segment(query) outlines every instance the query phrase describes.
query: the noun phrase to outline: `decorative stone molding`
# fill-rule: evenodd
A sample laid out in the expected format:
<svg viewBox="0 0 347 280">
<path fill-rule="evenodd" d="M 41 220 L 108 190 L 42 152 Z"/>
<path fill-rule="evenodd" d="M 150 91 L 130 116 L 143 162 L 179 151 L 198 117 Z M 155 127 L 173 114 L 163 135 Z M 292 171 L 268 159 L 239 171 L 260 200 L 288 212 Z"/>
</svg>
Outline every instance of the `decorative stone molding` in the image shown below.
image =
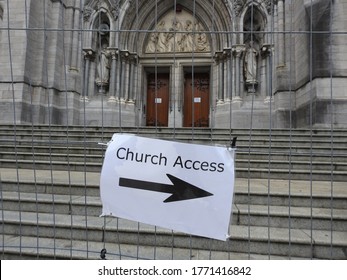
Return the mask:
<svg viewBox="0 0 347 280">
<path fill-rule="evenodd" d="M 236 16 L 239 16 L 244 6 L 244 0 L 234 0 L 233 5 L 233 9 Z"/>
<path fill-rule="evenodd" d="M 92 49 L 83 49 L 83 54 L 85 59 L 93 61 L 91 60 L 94 60 L 96 55 L 95 56 L 95 51 Z"/>
<path fill-rule="evenodd" d="M 123 60 L 127 61 L 131 58 L 130 53 L 128 50 L 124 50 L 120 52 L 122 60 Z"/>
<path fill-rule="evenodd" d="M 263 0 L 263 4 L 264 3 L 269 15 L 272 15 L 273 10 L 273 6 L 275 5 L 277 1 L 271 0 Z"/>
<path fill-rule="evenodd" d="M 177 14 L 173 12 L 168 13 L 157 25 L 152 33 L 149 34 L 147 44 L 145 50 L 146 53 L 161 53 L 184 52 L 210 52 L 210 44 L 207 35 L 204 31 L 202 24 L 198 20 L 194 19 L 192 15 L 183 10 Z"/>
<path fill-rule="evenodd" d="M 114 20 L 116 21 L 118 19 L 120 11 L 119 10 L 119 6 L 117 5 L 113 7 L 111 11 L 111 13 L 113 17 Z"/>
<path fill-rule="evenodd" d="M 84 10 L 83 11 L 83 17 L 84 21 L 89 21 L 91 15 L 94 11 L 94 9 L 88 6 L 85 6 Z"/>
<path fill-rule="evenodd" d="M 242 56 L 245 50 L 245 45 L 233 45 L 231 51 L 234 56 L 235 57 L 242 58 Z"/>
<path fill-rule="evenodd" d="M 223 52 L 221 51 L 216 51 L 214 57 L 214 61 L 215 59 L 216 63 L 218 63 L 222 61 L 223 61 Z"/>
<path fill-rule="evenodd" d="M 231 48 L 225 48 L 223 51 L 223 56 L 225 59 L 231 56 L 232 50 Z"/>
<path fill-rule="evenodd" d="M 273 45 L 271 44 L 263 44 L 260 50 L 261 56 L 264 58 L 272 55 L 273 47 Z"/>
<path fill-rule="evenodd" d="M 118 58 L 119 50 L 117 48 L 109 47 L 108 47 L 109 53 L 110 51 L 111 59 L 113 60 L 117 60 Z"/>
</svg>

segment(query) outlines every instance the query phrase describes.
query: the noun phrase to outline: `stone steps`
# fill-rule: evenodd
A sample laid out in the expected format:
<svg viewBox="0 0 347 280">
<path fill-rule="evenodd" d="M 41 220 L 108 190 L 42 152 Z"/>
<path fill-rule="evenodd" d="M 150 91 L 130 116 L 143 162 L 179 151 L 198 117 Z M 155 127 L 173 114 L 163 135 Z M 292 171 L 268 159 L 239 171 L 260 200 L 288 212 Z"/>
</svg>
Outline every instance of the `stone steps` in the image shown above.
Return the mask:
<svg viewBox="0 0 347 280">
<path fill-rule="evenodd" d="M 275 147 L 283 147 L 295 149 L 297 147 L 308 147 L 314 149 L 318 146 L 324 148 L 331 148 L 333 144 L 333 148 L 346 148 L 345 136 L 331 139 L 331 137 L 318 138 L 319 139 L 302 136 L 290 139 L 288 136 L 274 137 L 269 138 L 268 135 L 251 136 L 247 135 L 236 135 L 234 134 L 213 136 L 213 138 L 203 135 L 195 135 L 193 139 L 191 135 L 176 135 L 176 136 L 151 133 L 146 134 L 136 134 L 139 136 L 151 138 L 156 138 L 164 140 L 177 141 L 200 144 L 211 144 L 230 145 L 232 138 L 236 136 L 238 145 L 251 147 L 256 146 Z M 91 143 L 108 142 L 112 137 L 113 133 L 109 133 L 101 135 L 94 133 L 90 133 L 84 136 L 82 132 L 79 134 L 53 133 L 39 133 L 33 134 L 29 131 L 18 133 L 12 138 L 9 137 L 9 132 L 4 133 L 0 133 L 0 138 L 1 142 L 13 142 L 14 140 L 19 143 L 49 143 L 65 145 L 79 143 Z"/>
<path fill-rule="evenodd" d="M 320 166 L 316 164 L 312 165 L 312 170 L 307 168 L 310 167 L 310 163 L 305 163 L 299 162 L 298 169 L 289 169 L 289 164 L 280 164 L 287 166 L 281 169 L 274 164 L 269 165 L 267 161 L 263 161 L 263 166 L 259 167 L 251 164 L 248 168 L 249 162 L 245 161 L 242 167 L 236 166 L 236 176 L 242 178 L 261 178 L 284 179 L 290 178 L 294 180 L 329 180 L 330 177 L 335 181 L 346 181 L 347 173 L 343 170 L 333 170 L 336 164 L 332 167 L 330 163 L 323 164 L 324 168 L 320 168 Z M 37 160 L 33 161 L 32 159 L 24 160 L 13 158 L 15 159 L 1 159 L 1 167 L 12 168 L 19 168 L 23 169 L 34 168 L 46 170 L 52 169 L 59 170 L 81 171 L 96 172 L 101 172 L 102 162 L 89 161 L 81 162 L 73 162 L 49 160 L 49 155 L 47 155 L 48 160 Z M 290 170 L 290 175 L 288 175 L 289 171 Z"/>
<path fill-rule="evenodd" d="M 311 229 L 332 230 L 342 231 L 347 228 L 347 209 L 336 209 L 336 205 L 333 211 L 328 208 L 300 207 L 290 206 L 264 205 L 256 204 L 255 198 L 251 197 L 252 201 L 252 205 L 237 203 L 237 193 L 236 196 L 233 211 L 232 223 L 235 225 L 266 226 L 282 228 L 287 228 L 290 222 L 291 229 Z M 28 212 L 51 213 L 69 215 L 85 215 L 97 217 L 101 214 L 101 202 L 99 197 L 68 195 L 16 192 L 8 192 L 2 191 L 2 209 L 5 210 Z M 269 202 L 273 196 L 269 196 Z"/>
<path fill-rule="evenodd" d="M 296 181 L 291 181 L 291 191 L 285 181 L 279 180 L 262 180 L 252 179 L 249 181 L 246 179 L 237 179 L 236 177 L 234 194 L 234 204 L 297 207 L 309 207 L 325 209 L 347 209 L 347 190 L 344 186 L 344 182 L 333 182 L 333 185 L 329 182 L 312 182 L 312 187 L 310 182 Z M 51 175 L 49 170 L 37 170 L 34 175 L 30 170 L 21 170 L 31 174 L 30 175 L 19 175 L 17 180 L 16 169 L 1 169 L 3 177 L 12 172 L 11 179 L 2 178 L 1 185 L 2 193 L 11 193 L 20 191 L 19 196 L 24 193 L 28 196 L 34 197 L 37 195 L 48 195 L 49 199 L 54 195 L 55 197 L 60 195 L 67 196 L 66 200 L 70 200 L 69 196 L 84 197 L 95 199 L 99 199 L 99 173 L 94 173 L 88 172 L 84 181 L 84 172 L 67 172 L 55 170 Z M 75 176 L 79 176 L 79 182 L 76 182 Z M 37 178 L 30 178 L 35 175 Z M 69 182 L 68 177 L 72 177 Z"/>
<path fill-rule="evenodd" d="M 310 156 L 302 156 L 298 158 L 292 156 L 290 161 L 287 161 L 280 157 L 276 156 L 256 156 L 244 154 L 240 156 L 237 154 L 236 164 L 236 168 L 248 168 L 248 167 L 260 169 L 272 168 L 275 169 L 284 169 L 289 170 L 289 168 L 296 170 L 320 170 L 343 171 L 347 171 L 347 163 L 341 160 L 332 162 L 325 158 L 319 161 L 315 157 L 315 161 L 310 162 Z M 80 163 L 92 163 L 102 165 L 103 159 L 103 155 L 93 155 L 52 153 L 41 153 L 19 152 L 15 153 L 11 152 L 0 152 L 1 162 L 4 164 L 9 164 L 12 162 L 22 164 L 35 161 L 36 165 L 42 163 L 49 166 L 51 162 L 55 164 L 66 164 L 77 165 Z M 270 164 L 268 163 L 270 158 Z"/>
<path fill-rule="evenodd" d="M 14 155 L 15 155 L 17 159 L 24 159 L 44 160 L 48 157 L 58 161 L 66 161 L 68 160 L 73 162 L 88 161 L 91 159 L 98 159 L 102 161 L 104 156 L 105 150 L 88 148 L 87 153 L 85 153 L 85 148 L 69 147 L 71 148 L 61 147 L 37 147 L 24 146 L 12 147 L 3 145 L 0 154 L 0 159 L 13 159 Z M 251 153 L 238 149 L 237 154 L 236 161 L 241 160 L 268 161 L 270 157 L 271 161 L 285 161 L 293 163 L 298 162 L 326 162 L 329 164 L 338 164 L 344 167 L 345 163 L 345 155 L 335 154 L 333 159 L 330 154 L 312 154 L 298 153 L 294 152 L 290 154 L 273 152 L 269 157 L 268 153 L 252 150 Z"/>
<path fill-rule="evenodd" d="M 92 172 L 100 172 L 104 153 L 106 147 L 97 143 L 107 143 L 115 132 L 132 133 L 142 136 L 179 141 L 213 145 L 217 144 L 228 145 L 233 137 L 237 137 L 237 149 L 236 164 L 237 176 L 241 177 L 282 179 L 286 178 L 289 172 L 292 179 L 310 180 L 324 180 L 347 181 L 347 165 L 344 160 L 347 155 L 347 130 L 307 130 L 303 129 L 293 130 L 276 129 L 272 130 L 258 129 L 251 131 L 240 129 L 229 130 L 225 129 L 210 129 L 198 128 L 193 130 L 188 128 L 162 128 L 158 129 L 146 127 L 130 128 L 95 127 L 65 126 L 54 126 L 40 125 L 36 126 L 24 125 L 11 126 L 3 124 L 0 134 L 0 142 L 3 148 L 0 153 L 1 166 L 8 167 L 33 168 L 32 163 L 35 162 L 35 167 L 44 169 L 53 167 L 58 170 L 86 170 Z"/>
<path fill-rule="evenodd" d="M 86 240 L 100 243 L 107 242 L 122 244 L 139 244 L 143 246 L 174 247 L 189 249 L 208 250 L 212 247 L 214 251 L 224 252 L 230 250 L 235 253 L 273 254 L 277 256 L 289 256 L 305 258 L 326 258 L 341 259 L 346 258 L 345 251 L 347 233 L 339 231 L 292 229 L 254 226 L 246 226 L 232 225 L 230 241 L 226 242 L 188 235 L 152 226 L 115 218 L 104 218 L 89 216 L 69 215 L 44 213 L 9 211 L 4 210 L 1 219 L 5 219 L 6 223 L 3 228 L 3 234 L 8 235 L 28 236 L 33 237 L 37 236 L 54 239 Z M 56 248 L 53 241 L 51 246 Z"/>
<path fill-rule="evenodd" d="M 317 147 L 316 145 L 315 149 L 311 149 L 308 147 L 297 147 L 289 149 L 279 146 L 270 148 L 262 146 L 253 146 L 250 148 L 246 145 L 242 146 L 238 144 L 236 153 L 242 157 L 256 157 L 260 159 L 263 158 L 269 158 L 269 154 L 274 158 L 278 157 L 282 159 L 299 158 L 311 160 L 324 159 L 330 162 L 332 157 L 334 157 L 333 161 L 343 161 L 343 157 L 347 156 L 346 149 L 342 148 L 341 149 L 335 148 L 333 151 L 331 148 Z M 60 143 L 56 144 L 52 142 L 50 147 L 46 146 L 47 142 L 43 143 L 46 145 L 41 145 L 41 143 L 29 144 L 20 144 L 14 145 L 13 142 L 8 145 L 0 141 L 3 153 L 32 153 L 36 154 L 45 153 L 51 153 L 60 154 L 69 151 L 69 154 L 91 154 L 99 156 L 104 154 L 106 146 L 97 145 L 96 143 L 91 143 L 75 142 L 74 145 L 64 145 Z"/>
<path fill-rule="evenodd" d="M 334 142 L 334 146 L 342 144 L 346 144 L 345 142 L 347 131 L 346 129 L 337 129 L 333 130 L 325 129 L 318 129 L 314 130 L 304 129 L 254 129 L 250 131 L 247 129 L 224 129 L 194 128 L 193 130 L 189 128 L 160 128 L 156 129 L 151 127 L 95 127 L 91 126 L 85 127 L 77 126 L 37 125 L 33 126 L 29 125 L 18 125 L 14 126 L 8 125 L 0 125 L 0 139 L 7 139 L 10 134 L 18 140 L 25 138 L 30 135 L 30 140 L 47 139 L 53 140 L 57 138 L 61 140 L 62 136 L 65 141 L 82 141 L 88 138 L 98 142 L 105 139 L 110 139 L 114 133 L 131 133 L 146 137 L 153 137 L 163 139 L 190 141 L 197 141 L 201 140 L 205 142 L 223 141 L 229 144 L 233 137 L 237 137 L 239 142 L 246 141 L 248 145 L 252 141 L 261 141 L 267 143 L 270 138 L 272 142 L 281 141 L 285 143 L 290 143 L 303 142 L 308 144 L 315 143 L 321 143 L 329 145 Z"/>
<path fill-rule="evenodd" d="M 26 236 L 21 238 L 16 235 L 4 235 L 4 240 L 7 245 L 2 252 L 3 259 L 58 259 L 94 260 L 101 259 L 100 253 L 103 248 L 106 248 L 106 254 L 105 256 L 107 260 L 132 260 L 136 259 L 145 260 L 152 260 L 150 259 L 162 260 L 224 260 L 228 259 L 233 260 L 266 260 L 270 259 L 279 260 L 284 260 L 289 258 L 286 256 L 266 255 L 246 253 L 236 253 L 231 251 L 221 251 L 179 248 L 175 246 L 170 247 L 148 246 L 137 244 L 122 244 L 107 242 L 100 242 L 76 240 L 71 240 L 55 238 L 53 242 L 56 248 L 52 248 L 52 238 L 34 237 Z M 291 259 L 296 259 L 301 260 L 306 258 L 291 257 Z"/>
<path fill-rule="evenodd" d="M 57 132 L 62 132 L 73 133 L 71 132 L 86 133 L 90 132 L 105 133 L 123 132 L 125 131 L 138 134 L 148 133 L 153 134 L 160 134 L 167 133 L 171 135 L 174 135 L 182 133 L 192 135 L 201 133 L 202 134 L 218 135 L 223 134 L 236 134 L 257 135 L 261 134 L 269 136 L 269 134 L 274 135 L 289 135 L 293 136 L 300 135 L 306 135 L 314 137 L 318 135 L 332 136 L 338 136 L 340 135 L 345 136 L 347 129 L 339 128 L 330 129 L 318 128 L 295 128 L 289 129 L 283 128 L 272 128 L 271 130 L 268 128 L 255 128 L 250 131 L 248 128 L 212 128 L 196 127 L 192 128 L 174 127 L 157 127 L 141 126 L 133 127 L 121 126 L 123 127 L 115 126 L 96 126 L 90 125 L 86 126 L 80 125 L 73 125 L 39 124 L 16 124 L 15 126 L 12 124 L 0 124 L 2 131 L 16 131 L 18 132 L 23 131 L 40 132 L 44 131 Z"/>
<path fill-rule="evenodd" d="M 101 210 L 98 182 L 100 173 L 73 172 L 42 170 L 19 170 L 19 175 L 15 169 L 2 169 L 2 207 L 4 241 L 10 239 L 4 250 L 7 258 L 14 258 L 19 249 L 10 245 L 18 241 L 20 235 L 22 239 L 22 258 L 37 258 L 37 242 L 40 242 L 40 258 L 99 258 L 99 252 L 104 245 L 109 253 L 108 258 L 119 258 L 119 247 L 123 248 L 122 258 L 138 258 L 133 249 L 147 251 L 140 257 L 153 258 L 149 251 L 158 250 L 157 258 L 170 259 L 175 248 L 174 258 L 212 259 L 269 258 L 277 259 L 288 258 L 299 259 L 304 258 L 328 258 L 345 259 L 347 244 L 347 191 L 343 183 L 334 182 L 332 187 L 330 183 L 317 182 L 291 181 L 291 189 L 280 180 L 267 181 L 258 179 L 236 179 L 232 221 L 231 226 L 231 240 L 224 242 L 178 233 L 172 231 L 130 221 L 109 217 L 99 217 Z M 91 251 L 87 257 L 85 249 L 83 251 L 80 246 L 89 246 Z M 186 254 L 188 250 L 192 252 L 192 256 Z M 47 246 L 42 246 L 50 240 Z M 36 175 L 36 180 L 31 179 Z"/>
<path fill-rule="evenodd" d="M 131 259 L 249 259 L 347 259 L 347 190 L 345 186 L 347 179 L 347 165 L 345 161 L 347 146 L 347 130 L 291 130 L 257 130 L 235 130 L 152 128 L 128 128 L 61 126 L 2 125 L 0 136 L 1 199 L 2 203 L 2 258 L 85 259 L 100 259 L 100 249 L 106 247 L 108 259 L 126 258 Z M 236 170 L 235 189 L 230 241 L 225 242 L 199 237 L 112 217 L 99 217 L 101 206 L 99 195 L 99 181 L 105 146 L 97 143 L 106 143 L 117 130 L 142 136 L 196 143 L 229 145 L 232 137 L 237 136 Z"/>
</svg>

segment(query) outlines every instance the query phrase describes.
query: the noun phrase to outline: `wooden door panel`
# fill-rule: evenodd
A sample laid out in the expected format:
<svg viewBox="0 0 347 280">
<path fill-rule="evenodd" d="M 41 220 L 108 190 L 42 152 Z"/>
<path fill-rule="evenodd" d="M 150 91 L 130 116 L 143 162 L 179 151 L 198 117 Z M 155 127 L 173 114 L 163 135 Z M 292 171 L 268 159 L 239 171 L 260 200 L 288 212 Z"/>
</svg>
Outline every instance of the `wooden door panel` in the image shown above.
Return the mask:
<svg viewBox="0 0 347 280">
<path fill-rule="evenodd" d="M 195 73 L 193 78 L 192 74 L 186 74 L 185 78 L 184 95 L 184 116 L 183 123 L 184 127 L 209 127 L 209 74 L 205 73 Z"/>
<path fill-rule="evenodd" d="M 148 75 L 147 97 L 147 101 L 146 124 L 148 126 L 168 126 L 168 121 L 169 99 L 169 74 L 165 73 L 166 74 L 161 73 L 159 74 L 152 74 Z"/>
</svg>

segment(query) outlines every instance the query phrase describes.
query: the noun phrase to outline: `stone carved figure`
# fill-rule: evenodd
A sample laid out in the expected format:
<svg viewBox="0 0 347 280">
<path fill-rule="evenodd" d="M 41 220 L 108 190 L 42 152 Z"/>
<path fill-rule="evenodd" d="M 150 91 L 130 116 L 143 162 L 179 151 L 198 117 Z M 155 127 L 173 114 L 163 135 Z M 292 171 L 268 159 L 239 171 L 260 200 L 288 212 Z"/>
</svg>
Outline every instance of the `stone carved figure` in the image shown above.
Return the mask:
<svg viewBox="0 0 347 280">
<path fill-rule="evenodd" d="M 96 81 L 97 85 L 102 86 L 104 86 L 108 84 L 109 80 L 109 76 L 110 62 L 109 62 L 111 54 L 110 53 L 107 49 L 108 45 L 104 42 L 101 49 L 98 57 L 97 66 L 97 77 L 95 81 Z"/>
<path fill-rule="evenodd" d="M 156 32 L 154 32 L 150 34 L 149 41 L 146 48 L 146 52 L 148 53 L 152 53 L 156 52 L 156 49 L 158 41 L 158 33 Z"/>
<path fill-rule="evenodd" d="M 191 20 L 187 20 L 184 28 L 186 33 L 183 34 L 183 49 L 189 51 L 190 51 L 193 49 L 194 45 L 193 26 L 193 22 L 192 24 Z"/>
<path fill-rule="evenodd" d="M 253 43 L 252 40 L 249 44 L 249 46 L 246 51 L 244 59 L 244 75 L 246 82 L 251 83 L 255 83 L 257 80 L 257 62 L 258 52 L 255 48 Z"/>
<path fill-rule="evenodd" d="M 182 33 L 183 29 L 183 27 L 182 23 L 178 20 L 174 19 L 172 23 L 172 29 L 174 32 L 174 38 L 175 46 L 175 50 L 179 52 L 184 50 L 183 42 L 184 34 Z M 164 51 L 168 51 L 167 49 Z"/>
<path fill-rule="evenodd" d="M 159 24 L 158 29 L 158 35 L 157 50 L 155 51 L 160 52 L 165 52 L 165 51 L 167 47 L 167 34 L 165 26 L 165 21 L 161 21 Z"/>
</svg>

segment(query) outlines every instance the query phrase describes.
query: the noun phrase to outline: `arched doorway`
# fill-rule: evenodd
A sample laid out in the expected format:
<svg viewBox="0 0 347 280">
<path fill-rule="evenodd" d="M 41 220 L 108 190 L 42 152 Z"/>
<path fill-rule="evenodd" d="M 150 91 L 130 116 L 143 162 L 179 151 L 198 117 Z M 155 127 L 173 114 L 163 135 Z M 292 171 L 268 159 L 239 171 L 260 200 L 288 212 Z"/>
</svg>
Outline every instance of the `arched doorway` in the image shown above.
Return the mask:
<svg viewBox="0 0 347 280">
<path fill-rule="evenodd" d="M 171 10 L 158 19 L 157 24 L 153 27 L 153 31 L 146 38 L 143 50 L 145 52 L 141 63 L 155 63 L 154 65 L 150 65 L 146 68 L 151 68 L 154 74 L 149 73 L 145 68 L 147 80 L 146 88 L 148 92 L 145 101 L 146 115 L 146 126 L 168 126 L 171 122 L 174 126 L 195 127 L 209 127 L 210 97 L 210 85 L 211 52 L 210 39 L 202 22 L 190 12 L 183 9 L 178 10 Z M 194 59 L 198 59 L 200 64 L 197 68 L 194 63 Z M 165 67 L 170 69 L 164 73 L 162 72 Z M 201 70 L 203 64 L 205 69 Z"/>
</svg>

